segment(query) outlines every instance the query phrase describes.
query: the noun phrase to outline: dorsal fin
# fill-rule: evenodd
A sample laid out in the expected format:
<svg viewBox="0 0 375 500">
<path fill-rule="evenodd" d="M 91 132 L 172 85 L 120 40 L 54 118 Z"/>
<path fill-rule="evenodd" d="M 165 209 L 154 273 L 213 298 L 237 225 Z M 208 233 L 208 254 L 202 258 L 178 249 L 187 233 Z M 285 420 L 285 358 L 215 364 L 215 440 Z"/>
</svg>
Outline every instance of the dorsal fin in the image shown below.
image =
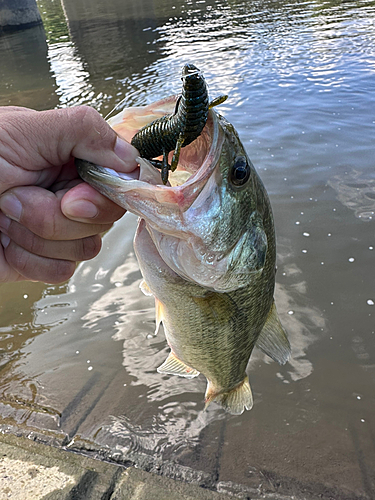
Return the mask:
<svg viewBox="0 0 375 500">
<path fill-rule="evenodd" d="M 288 360 L 291 354 L 291 347 L 285 331 L 280 322 L 274 301 L 273 303 L 265 324 L 255 345 L 274 360 L 281 364 L 285 364 Z"/>
</svg>

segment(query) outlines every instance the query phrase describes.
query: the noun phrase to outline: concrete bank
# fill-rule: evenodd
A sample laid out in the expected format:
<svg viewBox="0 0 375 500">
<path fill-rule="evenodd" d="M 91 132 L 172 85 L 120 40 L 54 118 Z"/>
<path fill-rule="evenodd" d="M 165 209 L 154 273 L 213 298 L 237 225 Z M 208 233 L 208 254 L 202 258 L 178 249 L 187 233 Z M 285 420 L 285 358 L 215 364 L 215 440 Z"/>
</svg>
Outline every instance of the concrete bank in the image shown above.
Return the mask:
<svg viewBox="0 0 375 500">
<path fill-rule="evenodd" d="M 171 500 L 229 500 L 234 498 L 226 495 L 216 493 L 203 488 L 166 478 L 131 467 L 127 468 L 88 458 L 78 454 L 38 443 L 32 440 L 3 432 L 0 436 L 0 498 L 15 500 Z"/>
</svg>

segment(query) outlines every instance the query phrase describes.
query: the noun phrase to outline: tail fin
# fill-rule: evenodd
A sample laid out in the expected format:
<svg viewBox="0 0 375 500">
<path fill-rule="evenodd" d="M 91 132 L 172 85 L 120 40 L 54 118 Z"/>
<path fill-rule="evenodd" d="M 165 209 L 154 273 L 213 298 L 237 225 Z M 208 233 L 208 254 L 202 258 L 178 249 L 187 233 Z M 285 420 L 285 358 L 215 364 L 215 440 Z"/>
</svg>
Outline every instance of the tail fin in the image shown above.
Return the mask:
<svg viewBox="0 0 375 500">
<path fill-rule="evenodd" d="M 244 381 L 228 392 L 215 393 L 212 384 L 208 382 L 205 401 L 205 410 L 211 402 L 215 401 L 222 405 L 228 412 L 235 415 L 239 415 L 243 413 L 244 409 L 249 410 L 253 407 L 253 402 L 252 393 L 248 377 L 246 375 Z"/>
</svg>

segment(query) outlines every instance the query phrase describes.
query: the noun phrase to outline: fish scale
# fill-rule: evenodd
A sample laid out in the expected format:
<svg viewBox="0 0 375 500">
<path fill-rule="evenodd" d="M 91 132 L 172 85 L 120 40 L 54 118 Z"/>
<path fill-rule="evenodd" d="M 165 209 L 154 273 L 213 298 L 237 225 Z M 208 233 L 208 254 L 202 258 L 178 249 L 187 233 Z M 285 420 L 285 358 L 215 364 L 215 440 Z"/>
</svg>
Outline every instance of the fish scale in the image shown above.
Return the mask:
<svg viewBox="0 0 375 500">
<path fill-rule="evenodd" d="M 201 136 L 181 151 L 186 172 L 194 172 L 187 181 L 173 186 L 161 185 L 158 173 L 147 160 L 139 158 L 140 168 L 138 179 L 116 176 L 112 171 L 77 159 L 77 167 L 82 177 L 105 195 L 140 218 L 134 242 L 134 247 L 144 280 L 140 287 L 146 294 L 155 296 L 156 330 L 163 324 L 165 335 L 171 350 L 166 360 L 158 369 L 159 373 L 190 378 L 203 374 L 207 380 L 205 407 L 215 400 L 232 414 L 240 414 L 254 405 L 246 369 L 254 347 L 259 348 L 280 364 L 287 363 L 291 350 L 287 336 L 279 320 L 274 301 L 276 262 L 276 247 L 273 217 L 268 195 L 232 124 L 211 109 Z M 115 122 L 126 128 L 126 117 L 155 116 L 154 109 L 165 109 L 167 115 L 175 100 L 171 98 L 143 108 L 130 108 L 115 118 Z"/>
</svg>

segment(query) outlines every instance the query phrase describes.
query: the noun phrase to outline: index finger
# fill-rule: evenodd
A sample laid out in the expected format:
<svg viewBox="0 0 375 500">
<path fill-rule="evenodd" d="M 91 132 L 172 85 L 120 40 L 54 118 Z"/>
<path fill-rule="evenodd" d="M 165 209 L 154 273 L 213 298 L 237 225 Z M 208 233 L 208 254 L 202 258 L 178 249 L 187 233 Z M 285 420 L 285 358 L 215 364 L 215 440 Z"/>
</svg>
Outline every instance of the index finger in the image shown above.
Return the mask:
<svg viewBox="0 0 375 500">
<path fill-rule="evenodd" d="M 126 141 L 118 137 L 114 130 L 105 121 L 96 110 L 87 106 L 73 107 L 39 112 L 21 108 L 2 110 L 2 118 L 0 122 L 0 158 L 4 165 L 10 167 L 16 167 L 21 171 L 20 175 L 14 174 L 13 184 L 6 186 L 6 190 L 16 185 L 20 185 L 25 172 L 46 170 L 66 164 L 75 156 L 123 172 L 130 172 L 137 167 L 136 158 L 138 154 L 137 150 Z"/>
</svg>

